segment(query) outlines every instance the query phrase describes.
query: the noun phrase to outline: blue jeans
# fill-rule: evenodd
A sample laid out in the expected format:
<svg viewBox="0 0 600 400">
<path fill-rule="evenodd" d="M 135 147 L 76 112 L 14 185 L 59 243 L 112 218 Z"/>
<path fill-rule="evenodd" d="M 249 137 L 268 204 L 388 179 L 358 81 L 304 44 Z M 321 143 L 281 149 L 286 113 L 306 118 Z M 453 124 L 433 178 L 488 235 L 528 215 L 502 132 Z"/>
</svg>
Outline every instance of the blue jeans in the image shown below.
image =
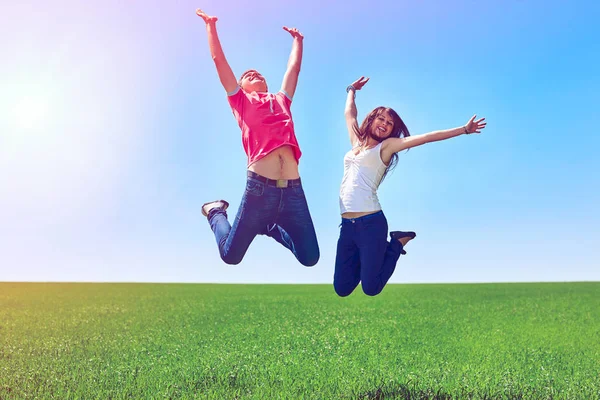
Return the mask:
<svg viewBox="0 0 600 400">
<path fill-rule="evenodd" d="M 290 250 L 301 264 L 308 266 L 313 266 L 318 262 L 320 254 L 316 234 L 300 179 L 288 180 L 288 186 L 283 188 L 277 186 L 277 181 L 267 179 L 248 170 L 246 188 L 236 217 L 232 227 L 228 221 L 226 212 L 220 209 L 213 209 L 209 212 L 208 219 L 216 239 L 222 260 L 228 264 L 236 264 L 240 263 L 253 239 L 259 234 L 269 236 Z"/>
<path fill-rule="evenodd" d="M 397 240 L 387 241 L 388 227 L 386 218 L 382 211 L 361 217 L 350 219 L 342 218 L 340 233 L 337 245 L 334 278 L 334 288 L 337 294 L 342 297 L 350 295 L 361 281 L 364 293 L 371 296 L 375 296 L 381 292 L 392 275 L 403 248 L 402 244 Z"/>
</svg>

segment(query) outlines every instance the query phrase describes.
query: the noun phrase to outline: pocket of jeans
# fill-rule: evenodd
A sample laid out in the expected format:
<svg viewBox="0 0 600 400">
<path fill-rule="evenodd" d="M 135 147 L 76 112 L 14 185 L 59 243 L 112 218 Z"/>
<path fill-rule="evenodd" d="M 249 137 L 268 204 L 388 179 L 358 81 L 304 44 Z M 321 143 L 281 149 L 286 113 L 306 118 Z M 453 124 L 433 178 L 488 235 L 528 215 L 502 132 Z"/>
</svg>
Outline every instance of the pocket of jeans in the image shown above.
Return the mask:
<svg viewBox="0 0 600 400">
<path fill-rule="evenodd" d="M 300 187 L 294 187 L 293 190 L 294 195 L 298 196 L 300 198 L 305 198 L 305 194 L 302 186 L 298 186 Z"/>
<path fill-rule="evenodd" d="M 247 183 L 246 188 L 246 192 L 248 195 L 257 196 L 262 196 L 264 191 L 264 185 L 263 183 L 252 180 L 248 180 Z"/>
<path fill-rule="evenodd" d="M 380 215 L 370 215 L 363 219 L 362 222 L 363 227 L 367 229 L 373 229 L 377 230 L 386 224 L 384 219 L 382 219 Z"/>
</svg>

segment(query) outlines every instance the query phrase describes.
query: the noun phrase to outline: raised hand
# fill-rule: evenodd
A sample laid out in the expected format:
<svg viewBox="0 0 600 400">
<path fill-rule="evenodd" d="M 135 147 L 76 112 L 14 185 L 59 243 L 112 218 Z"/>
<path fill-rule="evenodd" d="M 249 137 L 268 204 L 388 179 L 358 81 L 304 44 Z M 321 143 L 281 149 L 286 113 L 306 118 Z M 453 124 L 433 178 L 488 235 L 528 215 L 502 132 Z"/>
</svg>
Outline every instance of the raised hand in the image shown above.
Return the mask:
<svg viewBox="0 0 600 400">
<path fill-rule="evenodd" d="M 473 133 L 481 133 L 481 130 L 485 128 L 487 123 L 482 121 L 486 120 L 484 119 L 486 118 L 480 118 L 479 120 L 475 121 L 476 115 L 474 115 L 468 122 L 465 126 L 466 133 L 470 134 Z"/>
<path fill-rule="evenodd" d="M 354 88 L 356 90 L 361 90 L 362 87 L 368 82 L 370 78 L 366 78 L 363 76 L 360 77 L 360 78 L 355 81 L 351 84 Z"/>
<path fill-rule="evenodd" d="M 289 28 L 284 26 L 283 29 L 288 32 L 290 33 L 293 38 L 303 39 L 304 37 L 297 28 Z"/>
<path fill-rule="evenodd" d="M 215 23 L 217 20 L 218 22 L 218 17 L 214 16 L 208 16 L 205 12 L 200 9 L 197 9 L 196 12 L 197 15 L 203 19 L 206 24 L 211 23 Z"/>
</svg>

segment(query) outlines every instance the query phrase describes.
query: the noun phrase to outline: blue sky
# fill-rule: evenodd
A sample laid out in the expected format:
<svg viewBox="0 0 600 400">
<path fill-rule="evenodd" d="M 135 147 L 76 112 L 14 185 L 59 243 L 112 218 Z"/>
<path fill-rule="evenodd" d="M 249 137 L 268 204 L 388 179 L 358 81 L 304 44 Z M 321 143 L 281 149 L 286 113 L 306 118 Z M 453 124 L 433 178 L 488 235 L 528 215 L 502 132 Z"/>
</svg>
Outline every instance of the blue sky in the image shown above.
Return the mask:
<svg viewBox="0 0 600 400">
<path fill-rule="evenodd" d="M 362 74 L 372 79 L 356 98 L 360 119 L 375 106 L 386 105 L 400 113 L 413 135 L 462 125 L 474 114 L 486 117 L 488 125 L 483 134 L 434 143 L 401 154 L 397 168 L 380 187 L 380 199 L 391 229 L 417 231 L 390 282 L 580 281 L 600 279 L 600 211 L 599 110 L 600 98 L 599 6 L 594 2 L 523 1 L 501 2 L 384 1 L 282 2 L 278 1 L 128 2 L 107 1 L 100 6 L 68 0 L 41 5 L 26 1 L 5 6 L 0 47 L 0 221 L 0 281 L 98 281 L 331 283 L 339 227 L 338 192 L 343 170 L 342 159 L 349 146 L 343 115 L 346 86 Z M 228 266 L 221 262 L 212 232 L 200 212 L 201 203 L 222 197 L 231 203 L 230 217 L 234 217 L 244 188 L 246 159 L 237 127 L 209 54 L 203 21 L 193 13 L 198 6 L 219 18 L 218 27 L 225 53 L 236 75 L 251 67 L 263 72 L 271 88 L 279 88 L 291 46 L 291 38 L 281 26 L 297 27 L 305 36 L 303 66 L 292 110 L 303 155 L 300 170 L 321 248 L 321 261 L 313 268 L 302 267 L 290 253 L 266 237 L 257 237 L 240 266 Z"/>
</svg>

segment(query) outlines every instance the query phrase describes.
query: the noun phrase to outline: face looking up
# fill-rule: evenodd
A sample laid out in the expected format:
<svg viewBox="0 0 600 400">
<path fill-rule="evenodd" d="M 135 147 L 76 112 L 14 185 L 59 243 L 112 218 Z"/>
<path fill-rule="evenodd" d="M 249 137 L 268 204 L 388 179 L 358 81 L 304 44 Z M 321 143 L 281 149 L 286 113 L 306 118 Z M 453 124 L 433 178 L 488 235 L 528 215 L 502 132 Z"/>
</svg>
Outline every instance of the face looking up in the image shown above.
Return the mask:
<svg viewBox="0 0 600 400">
<path fill-rule="evenodd" d="M 249 92 L 264 92 L 268 91 L 267 83 L 265 79 L 258 71 L 254 70 L 249 70 L 243 73 L 239 82 L 240 86 L 244 91 Z"/>
</svg>

